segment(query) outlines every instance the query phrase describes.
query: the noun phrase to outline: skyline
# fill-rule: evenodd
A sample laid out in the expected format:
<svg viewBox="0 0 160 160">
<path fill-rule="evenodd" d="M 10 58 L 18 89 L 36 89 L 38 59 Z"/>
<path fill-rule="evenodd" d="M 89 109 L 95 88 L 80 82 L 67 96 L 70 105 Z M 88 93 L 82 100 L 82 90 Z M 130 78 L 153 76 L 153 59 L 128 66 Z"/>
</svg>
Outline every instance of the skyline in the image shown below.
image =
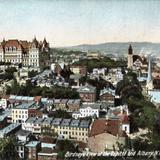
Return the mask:
<svg viewBox="0 0 160 160">
<path fill-rule="evenodd" d="M 20 1 L 16 0 L 12 1 L 8 0 L 0 0 L 0 19 L 1 23 L 0 32 L 0 42 L 3 38 L 8 39 L 13 39 L 32 40 L 34 36 L 41 40 L 45 37 L 49 42 L 52 47 L 69 46 L 84 44 L 94 44 L 110 42 L 141 42 L 143 41 L 160 43 L 160 1 L 153 0 L 149 1 L 135 0 L 137 1 L 131 0 L 130 1 L 120 0 L 121 1 L 115 0 L 107 1 L 103 0 L 99 1 L 93 0 L 92 1 L 86 0 L 74 1 L 76 0 L 59 0 L 61 1 L 53 0 L 27 0 L 29 1 L 22 0 Z"/>
</svg>

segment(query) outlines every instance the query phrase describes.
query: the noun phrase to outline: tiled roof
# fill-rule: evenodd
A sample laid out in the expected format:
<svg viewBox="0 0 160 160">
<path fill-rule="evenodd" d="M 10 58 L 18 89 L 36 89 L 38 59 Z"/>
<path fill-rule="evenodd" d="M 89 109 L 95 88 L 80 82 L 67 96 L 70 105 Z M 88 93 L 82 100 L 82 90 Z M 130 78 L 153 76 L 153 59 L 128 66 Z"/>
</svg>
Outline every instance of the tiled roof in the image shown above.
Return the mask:
<svg viewBox="0 0 160 160">
<path fill-rule="evenodd" d="M 90 134 L 89 136 L 93 136 L 104 133 L 108 133 L 115 136 L 119 135 L 120 136 L 124 136 L 124 134 L 122 134 L 122 130 L 120 130 L 120 121 L 118 120 L 105 120 L 107 119 L 103 120 L 99 119 L 97 121 L 96 119 L 93 123 Z"/>
<path fill-rule="evenodd" d="M 15 39 L 16 40 L 9 40 L 5 42 L 5 47 L 13 47 L 13 46 L 17 48 L 22 48 L 22 47 L 19 42 L 19 41 Z"/>
</svg>

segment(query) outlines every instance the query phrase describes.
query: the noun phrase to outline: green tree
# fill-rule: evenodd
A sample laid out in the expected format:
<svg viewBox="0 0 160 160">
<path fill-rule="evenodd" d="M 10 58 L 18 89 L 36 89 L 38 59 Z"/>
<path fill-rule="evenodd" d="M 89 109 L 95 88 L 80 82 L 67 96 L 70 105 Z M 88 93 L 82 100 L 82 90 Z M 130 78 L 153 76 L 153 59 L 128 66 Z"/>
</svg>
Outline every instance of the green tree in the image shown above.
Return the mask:
<svg viewBox="0 0 160 160">
<path fill-rule="evenodd" d="M 16 151 L 16 147 L 15 149 L 16 145 L 16 139 L 12 137 L 6 137 L 2 139 L 0 139 L 0 159 L 6 160 L 11 159 L 11 160 L 16 160 L 18 156 L 17 157 Z M 12 156 L 12 159 L 11 158 Z"/>
</svg>

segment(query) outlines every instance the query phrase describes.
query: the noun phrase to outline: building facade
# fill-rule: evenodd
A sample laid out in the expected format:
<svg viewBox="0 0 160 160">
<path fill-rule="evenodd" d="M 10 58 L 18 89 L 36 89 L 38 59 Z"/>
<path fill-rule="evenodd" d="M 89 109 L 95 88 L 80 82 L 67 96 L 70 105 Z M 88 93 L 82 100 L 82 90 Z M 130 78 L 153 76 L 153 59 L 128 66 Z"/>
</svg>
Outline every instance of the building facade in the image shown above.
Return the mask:
<svg viewBox="0 0 160 160">
<path fill-rule="evenodd" d="M 48 44 L 45 38 L 44 38 L 43 42 L 39 42 L 35 37 L 32 42 L 17 40 L 18 39 L 6 40 L 8 41 L 2 40 L 4 41 L 0 43 L 0 62 L 9 62 L 12 64 L 21 64 L 24 66 L 28 66 L 39 67 L 45 65 L 44 58 L 45 56 L 45 60 L 46 62 L 49 58 L 49 42 Z"/>
<path fill-rule="evenodd" d="M 96 87 L 91 86 L 87 85 L 89 86 L 83 86 L 78 89 L 79 95 L 82 101 L 85 102 L 95 102 L 96 100 Z"/>
<path fill-rule="evenodd" d="M 42 119 L 43 118 L 30 117 L 32 118 L 28 118 L 25 123 L 22 124 L 22 128 L 25 130 L 30 131 L 35 134 L 47 133 L 56 134 L 59 138 L 64 139 L 69 139 L 76 140 L 80 141 L 87 142 L 88 138 L 88 134 L 90 129 L 90 124 L 92 123 L 88 120 L 82 120 L 76 119 L 78 120 L 73 119 L 69 119 L 55 118 L 54 119 L 50 118 L 46 118 Z"/>
<path fill-rule="evenodd" d="M 32 103 L 26 103 L 19 105 L 14 108 L 12 108 L 12 114 L 11 112 L 12 118 L 12 122 L 15 123 L 23 123 L 28 119 L 29 115 L 28 114 L 28 110 L 31 108 L 35 108 L 36 105 L 35 102 L 30 102 Z"/>
</svg>

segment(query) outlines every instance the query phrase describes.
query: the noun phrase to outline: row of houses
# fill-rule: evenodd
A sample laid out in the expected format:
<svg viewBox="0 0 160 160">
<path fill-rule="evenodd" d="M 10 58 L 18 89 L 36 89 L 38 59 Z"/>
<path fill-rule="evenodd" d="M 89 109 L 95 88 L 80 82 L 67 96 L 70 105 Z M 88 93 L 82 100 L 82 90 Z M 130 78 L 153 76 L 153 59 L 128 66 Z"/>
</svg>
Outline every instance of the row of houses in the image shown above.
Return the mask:
<svg viewBox="0 0 160 160">
<path fill-rule="evenodd" d="M 22 128 L 25 130 L 30 131 L 35 134 L 49 133 L 53 135 L 57 135 L 59 138 L 64 139 L 68 139 L 80 141 L 87 142 L 90 128 L 91 121 L 89 120 L 83 120 L 77 119 L 79 120 L 71 119 L 53 118 L 39 118 L 33 117 L 35 118 L 30 117 L 32 118 L 28 118 L 25 123 L 22 124 Z"/>
</svg>

